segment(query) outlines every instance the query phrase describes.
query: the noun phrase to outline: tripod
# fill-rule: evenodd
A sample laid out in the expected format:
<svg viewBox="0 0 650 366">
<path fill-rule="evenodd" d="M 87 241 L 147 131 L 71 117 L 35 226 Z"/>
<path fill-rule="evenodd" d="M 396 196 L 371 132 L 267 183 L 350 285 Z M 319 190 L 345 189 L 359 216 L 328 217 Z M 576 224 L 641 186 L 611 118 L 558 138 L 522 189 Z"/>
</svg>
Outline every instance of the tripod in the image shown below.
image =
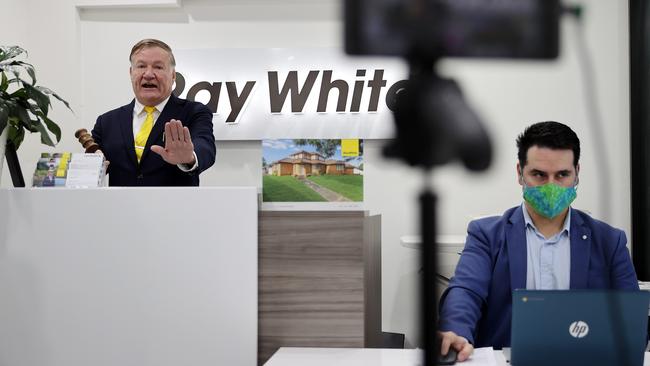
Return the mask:
<svg viewBox="0 0 650 366">
<path fill-rule="evenodd" d="M 438 76 L 435 67 L 437 58 L 416 54 L 408 58 L 410 73 L 406 86 L 396 93 L 394 116 L 397 129 L 397 136 L 384 150 L 385 156 L 400 158 L 409 164 L 423 169 L 427 178 L 435 166 L 442 165 L 459 158 L 469 170 L 484 170 L 489 166 L 492 151 L 490 141 L 478 117 L 469 107 L 464 100 L 459 86 L 455 81 Z M 440 352 L 437 331 L 437 303 L 435 294 L 437 259 L 435 247 L 436 239 L 436 196 L 431 187 L 426 183 L 419 199 L 420 211 L 420 228 L 422 240 L 422 250 L 421 265 L 423 272 L 421 287 L 420 317 L 423 326 L 422 335 L 425 353 L 425 366 L 435 366 Z"/>
</svg>

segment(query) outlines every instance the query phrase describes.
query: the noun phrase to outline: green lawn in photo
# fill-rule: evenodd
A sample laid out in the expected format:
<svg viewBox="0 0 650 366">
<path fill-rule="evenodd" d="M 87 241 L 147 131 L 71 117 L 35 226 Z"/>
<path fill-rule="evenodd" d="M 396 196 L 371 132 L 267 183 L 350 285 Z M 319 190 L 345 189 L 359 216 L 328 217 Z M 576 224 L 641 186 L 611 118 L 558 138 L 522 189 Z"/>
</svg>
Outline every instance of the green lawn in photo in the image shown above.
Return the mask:
<svg viewBox="0 0 650 366">
<path fill-rule="evenodd" d="M 363 175 L 321 175 L 319 176 L 312 176 L 308 178 L 319 185 L 336 192 L 353 201 L 359 202 L 363 201 Z"/>
<path fill-rule="evenodd" d="M 324 198 L 301 182 L 293 176 L 275 176 L 265 175 L 263 178 L 263 202 L 322 202 L 326 201 Z"/>
</svg>

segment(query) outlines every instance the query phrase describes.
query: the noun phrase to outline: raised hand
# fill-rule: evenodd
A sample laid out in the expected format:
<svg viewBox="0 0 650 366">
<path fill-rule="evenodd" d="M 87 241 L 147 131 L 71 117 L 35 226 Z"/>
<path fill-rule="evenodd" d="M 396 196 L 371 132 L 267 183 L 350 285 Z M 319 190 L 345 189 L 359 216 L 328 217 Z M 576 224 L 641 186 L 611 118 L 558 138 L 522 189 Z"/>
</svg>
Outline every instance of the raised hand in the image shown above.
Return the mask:
<svg viewBox="0 0 650 366">
<path fill-rule="evenodd" d="M 180 120 L 173 119 L 165 124 L 165 146 L 164 148 L 158 145 L 152 145 L 151 150 L 159 155 L 167 162 L 174 165 L 181 164 L 194 165 L 195 161 L 194 154 L 194 148 L 188 128 L 183 126 Z"/>
</svg>

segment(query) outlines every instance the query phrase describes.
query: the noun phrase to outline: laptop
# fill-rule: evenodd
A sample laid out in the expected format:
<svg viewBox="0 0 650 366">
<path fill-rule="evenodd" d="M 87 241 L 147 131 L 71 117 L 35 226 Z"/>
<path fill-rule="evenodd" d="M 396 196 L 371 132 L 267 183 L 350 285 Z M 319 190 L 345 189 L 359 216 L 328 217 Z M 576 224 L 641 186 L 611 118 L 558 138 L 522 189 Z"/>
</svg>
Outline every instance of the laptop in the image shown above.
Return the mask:
<svg viewBox="0 0 650 366">
<path fill-rule="evenodd" d="M 647 329 L 650 299 L 650 292 L 644 291 L 601 290 L 514 290 L 513 297 L 511 339 L 511 366 L 597 366 L 601 365 L 614 366 L 643 366 L 648 331 Z"/>
</svg>

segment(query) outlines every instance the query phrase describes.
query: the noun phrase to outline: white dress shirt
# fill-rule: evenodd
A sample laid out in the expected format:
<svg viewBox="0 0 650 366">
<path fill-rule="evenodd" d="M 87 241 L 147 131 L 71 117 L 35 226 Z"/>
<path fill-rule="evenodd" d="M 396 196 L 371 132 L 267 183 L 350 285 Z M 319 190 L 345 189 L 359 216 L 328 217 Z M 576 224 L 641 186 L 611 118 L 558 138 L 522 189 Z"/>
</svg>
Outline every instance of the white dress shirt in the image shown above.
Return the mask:
<svg viewBox="0 0 650 366">
<path fill-rule="evenodd" d="M 527 257 L 527 274 L 526 289 L 549 289 L 562 290 L 570 288 L 570 226 L 571 208 L 569 208 L 562 230 L 551 238 L 545 238 L 537 229 L 527 211 L 525 204 L 521 204 L 526 225 Z"/>
<path fill-rule="evenodd" d="M 133 130 L 134 140 L 141 128 L 146 118 L 147 114 L 144 110 L 144 106 L 136 98 L 133 111 Z M 157 123 L 158 118 L 169 100 L 170 97 L 168 97 L 156 106 L 153 112 L 153 126 Z M 192 171 L 198 167 L 198 158 L 193 151 L 195 162 L 194 166 L 189 166 L 189 164 L 177 164 L 178 168 L 185 172 L 189 172 Z"/>
</svg>

